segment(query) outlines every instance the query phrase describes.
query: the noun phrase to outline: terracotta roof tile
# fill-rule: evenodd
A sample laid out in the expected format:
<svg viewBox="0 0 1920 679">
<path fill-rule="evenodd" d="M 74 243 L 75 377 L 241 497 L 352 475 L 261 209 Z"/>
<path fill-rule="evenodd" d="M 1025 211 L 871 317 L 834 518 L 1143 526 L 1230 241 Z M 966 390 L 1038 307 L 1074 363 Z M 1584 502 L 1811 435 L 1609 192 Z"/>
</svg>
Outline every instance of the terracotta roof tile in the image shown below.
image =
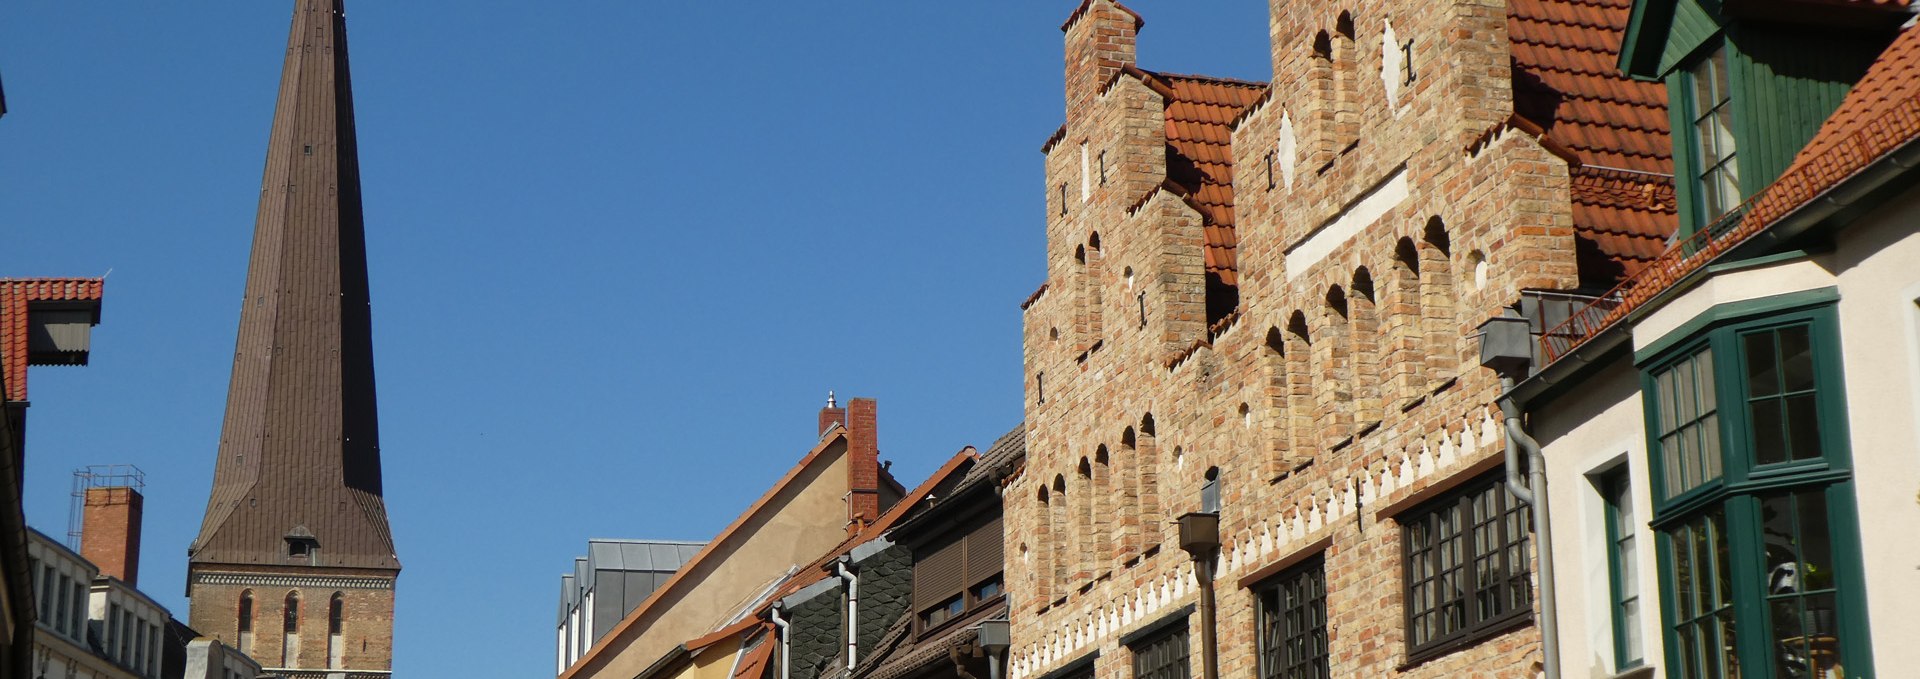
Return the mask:
<svg viewBox="0 0 1920 679">
<path fill-rule="evenodd" d="M 29 361 L 29 326 L 27 313 L 31 304 L 38 302 L 99 302 L 103 300 L 104 278 L 28 278 L 22 279 L 0 278 L 0 385 L 4 385 L 4 401 L 28 401 L 27 372 Z"/>
<path fill-rule="evenodd" d="M 1598 279 L 1608 283 L 1633 274 L 1654 257 L 1678 226 L 1672 199 L 1672 157 L 1664 85 L 1627 79 L 1618 71 L 1617 57 L 1631 9 L 1631 0 L 1514 0 L 1509 4 L 1508 21 L 1514 64 L 1515 112 L 1543 129 L 1546 137 L 1573 152 L 1581 166 L 1573 172 L 1574 222 L 1578 236 L 1596 248 L 1601 259 L 1591 263 L 1606 270 Z M 1635 193 L 1651 191 L 1653 200 L 1636 200 Z M 1594 267 L 1583 262 L 1583 275 L 1592 276 Z"/>
<path fill-rule="evenodd" d="M 1233 125 L 1243 112 L 1266 96 L 1268 84 L 1211 77 L 1140 71 L 1168 93 L 1165 112 L 1168 147 L 1168 188 L 1186 199 L 1205 217 L 1205 260 L 1206 270 L 1219 276 L 1228 285 L 1237 285 L 1236 245 L 1231 138 Z"/>
<path fill-rule="evenodd" d="M 1795 212 L 1889 154 L 1920 139 L 1920 30 L 1909 27 L 1883 52 L 1780 177 L 1733 213 L 1737 220 L 1724 228 L 1704 228 L 1689 240 L 1673 246 L 1597 302 L 1573 314 L 1566 323 L 1543 336 L 1542 344 L 1549 361 L 1563 356 L 1616 323 L 1681 280 Z"/>
</svg>

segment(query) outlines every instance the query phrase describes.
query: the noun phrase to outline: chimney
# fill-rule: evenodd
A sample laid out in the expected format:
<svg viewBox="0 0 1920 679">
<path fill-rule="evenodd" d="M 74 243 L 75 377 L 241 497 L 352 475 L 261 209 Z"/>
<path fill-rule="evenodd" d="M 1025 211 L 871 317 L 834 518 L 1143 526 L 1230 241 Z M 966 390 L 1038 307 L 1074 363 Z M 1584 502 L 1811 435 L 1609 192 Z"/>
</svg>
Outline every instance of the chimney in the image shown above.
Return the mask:
<svg viewBox="0 0 1920 679">
<path fill-rule="evenodd" d="M 1123 67 L 1135 65 L 1137 33 L 1144 23 L 1140 15 L 1112 0 L 1085 0 L 1061 28 L 1066 34 L 1066 63 L 1065 82 L 1069 115 L 1083 109 Z"/>
<path fill-rule="evenodd" d="M 138 491 L 129 486 L 90 487 L 85 492 L 81 547 L 82 556 L 97 566 L 102 574 L 116 578 L 133 587 L 137 587 L 143 499 Z"/>
<path fill-rule="evenodd" d="M 819 424 L 818 435 L 824 436 L 831 427 L 837 424 L 843 427 L 847 426 L 847 410 L 837 405 L 834 392 L 830 390 L 826 406 L 819 411 Z"/>
<path fill-rule="evenodd" d="M 856 398 L 850 400 L 845 416 L 848 430 L 848 528 L 850 532 L 877 519 L 881 513 L 879 491 L 880 486 L 877 441 L 876 401 L 869 398 Z"/>
</svg>

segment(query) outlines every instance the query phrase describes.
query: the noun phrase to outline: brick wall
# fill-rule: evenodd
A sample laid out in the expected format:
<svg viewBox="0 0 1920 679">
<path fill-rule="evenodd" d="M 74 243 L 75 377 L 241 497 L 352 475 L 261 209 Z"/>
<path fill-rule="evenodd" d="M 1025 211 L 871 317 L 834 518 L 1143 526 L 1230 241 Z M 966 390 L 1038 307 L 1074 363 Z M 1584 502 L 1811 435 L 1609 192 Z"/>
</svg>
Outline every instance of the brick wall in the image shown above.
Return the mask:
<svg viewBox="0 0 1920 679">
<path fill-rule="evenodd" d="M 1101 678 L 1131 675 L 1120 637 L 1195 599 L 1190 559 L 1174 546 L 1170 518 L 1197 509 L 1205 470 L 1221 469 L 1223 553 L 1219 585 L 1222 676 L 1254 675 L 1253 596 L 1240 581 L 1307 549 L 1325 550 L 1333 670 L 1340 676 L 1526 676 L 1537 658 L 1537 633 L 1529 626 L 1424 663 L 1406 665 L 1399 524 L 1379 511 L 1478 473 L 1503 454 L 1489 405 L 1499 388 L 1495 376 L 1477 366 L 1473 327 L 1528 288 L 1573 288 L 1576 282 L 1566 163 L 1523 134 L 1511 132 L 1469 153 L 1469 144 L 1512 112 L 1505 5 L 1482 1 L 1439 5 L 1371 0 L 1344 5 L 1272 2 L 1274 91 L 1233 129 L 1240 310 L 1231 322 L 1207 329 L 1200 215 L 1167 191 L 1148 198 L 1166 175 L 1163 98 L 1128 76 L 1087 97 L 1080 89 L 1093 34 L 1125 32 L 1133 19 L 1106 0 L 1092 0 L 1090 10 L 1066 31 L 1068 107 L 1065 133 L 1046 148 L 1048 285 L 1024 310 L 1028 465 L 1006 490 L 1008 575 L 1014 627 L 1013 678 L 1034 677 L 1098 650 Z M 1388 23 L 1398 44 L 1413 41 L 1412 82 L 1399 70 L 1391 103 L 1382 76 Z M 1081 143 L 1108 152 L 1108 180 L 1081 200 Z M 1144 289 L 1148 320 L 1141 328 L 1132 307 Z M 1279 176 L 1270 189 L 1263 173 L 1271 154 Z"/>
<path fill-rule="evenodd" d="M 284 617 L 288 593 L 298 593 L 298 653 L 292 668 L 328 669 L 329 605 L 335 594 L 342 599 L 344 668 L 360 670 L 390 670 L 393 647 L 394 592 L 392 575 L 373 572 L 340 573 L 333 569 L 309 569 L 305 571 L 236 569 L 232 572 L 212 573 L 198 569 L 189 575 L 190 626 L 202 634 L 243 650 L 265 667 L 283 667 Z M 250 647 L 241 647 L 238 630 L 238 613 L 243 593 L 253 594 L 253 633 Z M 307 582 L 292 584 L 285 578 L 324 579 L 338 576 L 384 581 L 384 588 L 372 588 L 362 580 L 328 586 Z M 237 584 L 210 584 L 200 580 L 207 575 L 242 581 Z"/>
</svg>

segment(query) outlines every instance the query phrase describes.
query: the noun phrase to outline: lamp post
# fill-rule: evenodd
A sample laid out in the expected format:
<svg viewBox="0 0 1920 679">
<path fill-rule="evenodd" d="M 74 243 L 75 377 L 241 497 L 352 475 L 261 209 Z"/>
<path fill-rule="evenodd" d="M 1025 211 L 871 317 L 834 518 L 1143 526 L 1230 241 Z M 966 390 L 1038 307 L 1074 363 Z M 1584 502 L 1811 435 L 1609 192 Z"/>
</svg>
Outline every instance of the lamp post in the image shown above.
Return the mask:
<svg viewBox="0 0 1920 679">
<path fill-rule="evenodd" d="M 1214 578 L 1215 558 L 1220 547 L 1218 514 L 1214 512 L 1191 512 L 1178 517 L 1180 548 L 1189 554 L 1194 563 L 1199 593 L 1198 609 L 1201 619 L 1202 679 L 1218 679 L 1218 657 L 1215 630 L 1216 624 Z"/>
</svg>

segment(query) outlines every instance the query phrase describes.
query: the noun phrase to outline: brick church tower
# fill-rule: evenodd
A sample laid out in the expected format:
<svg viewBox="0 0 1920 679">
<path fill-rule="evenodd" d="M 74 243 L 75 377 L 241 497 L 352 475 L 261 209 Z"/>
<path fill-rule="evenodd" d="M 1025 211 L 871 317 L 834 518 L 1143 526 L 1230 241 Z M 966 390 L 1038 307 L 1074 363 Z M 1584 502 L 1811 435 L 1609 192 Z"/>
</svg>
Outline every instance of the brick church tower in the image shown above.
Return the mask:
<svg viewBox="0 0 1920 679">
<path fill-rule="evenodd" d="M 295 679 L 329 677 L 385 677 L 391 668 L 395 583 L 400 570 L 384 506 L 378 438 L 367 265 L 343 5 L 341 0 L 297 0 L 270 139 L 212 493 L 201 530 L 191 547 L 188 581 L 191 627 L 247 651 L 271 672 Z"/>
</svg>

